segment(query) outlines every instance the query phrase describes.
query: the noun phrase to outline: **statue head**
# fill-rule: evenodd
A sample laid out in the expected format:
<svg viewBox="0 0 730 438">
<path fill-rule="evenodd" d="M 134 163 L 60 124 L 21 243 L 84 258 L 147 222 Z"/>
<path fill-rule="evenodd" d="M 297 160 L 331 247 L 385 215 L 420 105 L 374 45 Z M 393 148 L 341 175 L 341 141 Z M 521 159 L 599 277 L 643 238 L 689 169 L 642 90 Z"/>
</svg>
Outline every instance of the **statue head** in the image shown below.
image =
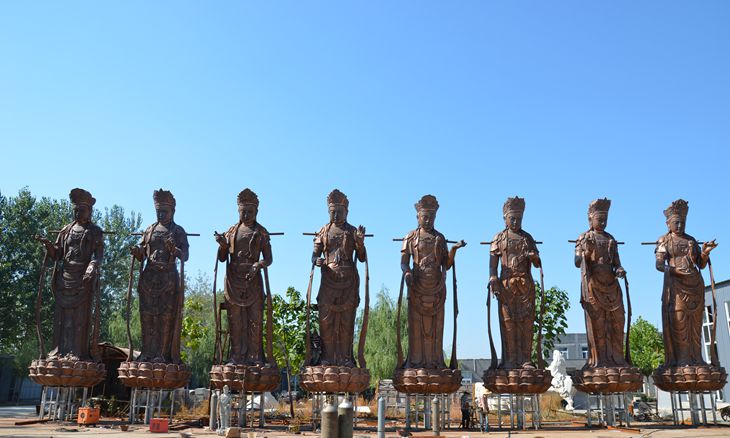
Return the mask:
<svg viewBox="0 0 730 438">
<path fill-rule="evenodd" d="M 327 197 L 330 222 L 337 225 L 343 225 L 347 220 L 349 202 L 345 194 L 335 188 Z"/>
<path fill-rule="evenodd" d="M 590 223 L 590 229 L 599 232 L 603 232 L 607 225 L 608 213 L 611 203 L 607 198 L 594 200 L 590 203 L 588 213 L 589 225 Z"/>
<path fill-rule="evenodd" d="M 71 190 L 69 196 L 72 206 L 73 220 L 83 224 L 89 223 L 91 219 L 92 209 L 96 201 L 89 192 L 80 188 L 75 188 Z"/>
<path fill-rule="evenodd" d="M 252 226 L 256 221 L 258 210 L 259 201 L 257 196 L 254 192 L 247 188 L 240 192 L 237 198 L 239 217 L 239 221 L 247 226 Z"/>
<path fill-rule="evenodd" d="M 436 215 L 439 205 L 435 196 L 428 194 L 430 195 L 424 195 L 415 205 L 419 227 L 428 231 L 432 231 L 434 228 Z"/>
<path fill-rule="evenodd" d="M 663 211 L 666 218 L 666 223 L 670 233 L 682 235 L 685 231 L 686 219 L 688 212 L 688 202 L 682 199 L 678 199 L 671 204 L 668 208 Z"/>
<path fill-rule="evenodd" d="M 505 227 L 512 231 L 520 231 L 523 216 L 525 208 L 525 202 L 524 198 L 520 198 L 516 196 L 513 198 L 508 198 L 503 205 L 503 217 L 505 221 Z"/>
<path fill-rule="evenodd" d="M 153 198 L 158 222 L 164 225 L 169 224 L 173 219 L 175 210 L 176 202 L 174 197 L 170 191 L 160 189 L 154 191 Z"/>
</svg>

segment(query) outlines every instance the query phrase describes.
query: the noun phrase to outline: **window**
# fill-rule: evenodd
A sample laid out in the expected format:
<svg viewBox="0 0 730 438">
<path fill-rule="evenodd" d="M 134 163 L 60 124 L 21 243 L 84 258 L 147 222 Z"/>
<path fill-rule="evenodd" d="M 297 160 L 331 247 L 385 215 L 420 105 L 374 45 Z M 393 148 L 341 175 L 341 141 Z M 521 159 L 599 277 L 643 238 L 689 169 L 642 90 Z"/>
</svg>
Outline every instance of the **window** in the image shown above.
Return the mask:
<svg viewBox="0 0 730 438">
<path fill-rule="evenodd" d="M 587 359 L 588 357 L 588 348 L 589 347 L 585 346 L 581 348 L 581 356 L 583 359 Z"/>
<path fill-rule="evenodd" d="M 725 301 L 724 304 L 726 316 L 727 323 L 729 332 L 730 332 L 730 301 Z"/>
<path fill-rule="evenodd" d="M 703 339 L 703 343 L 705 356 L 705 360 L 709 361 L 711 357 L 711 332 L 712 326 L 714 319 L 714 315 L 713 311 L 712 306 L 705 306 L 703 317 L 702 333 Z M 727 307 L 727 301 L 726 304 L 726 309 Z"/>
</svg>

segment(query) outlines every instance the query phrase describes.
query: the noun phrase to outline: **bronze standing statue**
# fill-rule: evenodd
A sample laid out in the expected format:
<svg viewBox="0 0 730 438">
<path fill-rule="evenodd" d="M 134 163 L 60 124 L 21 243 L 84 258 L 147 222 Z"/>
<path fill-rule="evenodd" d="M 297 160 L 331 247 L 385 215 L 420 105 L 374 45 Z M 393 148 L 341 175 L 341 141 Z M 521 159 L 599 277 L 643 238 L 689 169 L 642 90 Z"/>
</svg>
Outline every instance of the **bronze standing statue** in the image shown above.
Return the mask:
<svg viewBox="0 0 730 438">
<path fill-rule="evenodd" d="M 216 388 L 220 389 L 227 385 L 232 389 L 257 392 L 271 391 L 277 387 L 280 381 L 280 376 L 273 357 L 267 357 L 263 349 L 264 329 L 264 301 L 267 295 L 270 299 L 270 290 L 265 292 L 262 274 L 273 262 L 269 231 L 257 222 L 259 200 L 256 194 L 248 188 L 239 193 L 237 200 L 240 220 L 223 235 L 215 233 L 215 238 L 219 246 L 217 254 L 216 271 L 218 261 L 226 263 L 225 290 L 225 302 L 223 307 L 227 312 L 230 353 L 227 365 L 219 365 L 223 353 L 220 338 L 216 337 L 215 353 L 218 357 L 211 370 L 211 380 Z M 269 301 L 268 319 L 270 323 L 272 313 Z M 274 340 L 267 336 L 267 345 L 271 345 Z M 220 326 L 220 316 L 216 315 L 217 326 Z"/>
<path fill-rule="evenodd" d="M 353 350 L 353 345 L 356 313 L 360 300 L 359 293 L 360 281 L 356 261 L 367 263 L 367 255 L 364 241 L 366 229 L 361 225 L 356 228 L 347 222 L 349 201 L 343 193 L 336 189 L 327 196 L 330 221 L 314 237 L 314 247 L 311 259 L 313 266 L 320 267 L 321 279 L 317 300 L 319 316 L 319 328 L 321 347 L 318 363 L 312 363 L 311 351 L 308 355 L 302 375 L 302 386 L 309 391 L 336 392 L 360 392 L 369 384 L 369 373 L 364 363 L 364 357 L 359 355 L 360 368 L 356 367 Z M 308 304 L 311 291 L 311 276 L 308 294 Z M 308 343 L 311 337 L 308 331 L 307 338 Z M 364 321 L 363 328 L 368 325 Z M 360 334 L 364 339 L 365 333 Z"/>
<path fill-rule="evenodd" d="M 141 353 L 134 362 L 127 362 L 120 364 L 120 377 L 127 386 L 157 388 L 176 388 L 185 385 L 190 375 L 189 371 L 180 360 L 180 341 L 184 302 L 184 262 L 188 260 L 189 246 L 186 231 L 174 221 L 176 201 L 171 192 L 162 189 L 154 191 L 153 197 L 157 220 L 143 232 L 141 244 L 131 247 L 132 258 L 140 263 L 140 274 L 138 284 L 139 307 L 142 337 Z M 181 268 L 179 273 L 177 263 L 179 259 Z"/>
<path fill-rule="evenodd" d="M 445 365 L 443 347 L 443 336 L 446 296 L 447 292 L 446 283 L 447 271 L 453 267 L 457 250 L 467 244 L 462 240 L 448 249 L 446 238 L 433 227 L 439 205 L 436 198 L 431 195 L 425 195 L 415 205 L 417 213 L 418 228 L 410 232 L 403 240 L 401 252 L 401 267 L 403 274 L 403 281 L 408 287 L 408 354 L 403 363 L 399 346 L 399 363 L 394 375 L 394 385 L 399 391 L 409 393 L 450 393 L 458 390 L 461 382 L 461 374 L 453 357 L 449 368 Z M 399 334 L 399 316 L 395 322 Z M 400 296 L 397 315 L 400 315 Z"/>
<path fill-rule="evenodd" d="M 657 387 L 667 391 L 680 391 L 719 390 L 726 384 L 727 374 L 720 365 L 714 347 L 710 348 L 710 366 L 703 360 L 701 352 L 702 344 L 701 333 L 704 308 L 705 284 L 700 270 L 710 265 L 713 296 L 713 314 L 717 315 L 714 303 L 714 280 L 711 269 L 710 253 L 717 245 L 714 240 L 704 243 L 701 249 L 697 241 L 685 232 L 686 219 L 688 211 L 688 202 L 681 199 L 675 201 L 664 211 L 668 232 L 659 238 L 656 245 L 656 269 L 664 273 L 662 300 L 663 337 L 665 348 L 665 362 L 655 372 L 653 376 Z M 716 327 L 713 322 L 710 345 L 714 345 Z"/>
<path fill-rule="evenodd" d="M 575 265 L 581 269 L 581 303 L 585 311 L 586 329 L 588 345 L 588 357 L 585 366 L 571 374 L 576 387 L 582 391 L 589 393 L 612 393 L 638 390 L 642 385 L 642 377 L 639 369 L 631 366 L 628 345 L 624 343 L 625 312 L 619 279 L 624 279 L 628 294 L 628 284 L 625 271 L 621 264 L 618 251 L 618 243 L 613 236 L 605 231 L 611 201 L 607 199 L 597 199 L 589 205 L 588 216 L 590 229 L 578 237 L 575 246 Z"/>
<path fill-rule="evenodd" d="M 550 387 L 551 373 L 542 367 L 541 349 L 538 344 L 538 367 L 532 362 L 533 330 L 536 323 L 536 314 L 542 311 L 536 308 L 536 287 L 531 271 L 532 266 L 542 269 L 537 244 L 530 234 L 522 229 L 522 222 L 525 206 L 524 198 L 515 197 L 507 199 L 503 206 L 503 216 L 505 223 L 505 229 L 495 235 L 491 242 L 489 269 L 490 274 L 489 285 L 492 294 L 497 298 L 502 350 L 502 359 L 500 363 L 493 357 L 491 366 L 484 374 L 485 387 L 496 393 L 542 393 Z M 502 270 L 498 275 L 499 264 Z M 540 332 L 541 316 L 538 325 Z"/>
<path fill-rule="evenodd" d="M 35 236 L 46 248 L 42 269 L 44 273 L 47 258 L 53 260 L 54 264 L 51 287 L 55 300 L 53 327 L 53 347 L 45 359 L 34 360 L 29 367 L 30 378 L 40 384 L 51 386 L 69 386 L 90 387 L 103 380 L 105 369 L 97 350 L 99 330 L 99 284 L 104 248 L 102 229 L 92 222 L 92 208 L 96 201 L 89 192 L 76 187 L 70 193 L 74 221 L 61 229 L 54 243 L 45 238 Z M 42 339 L 39 339 L 42 357 L 45 353 Z M 64 373 L 61 368 L 74 368 L 72 373 Z M 37 306 L 41 303 L 41 284 Z M 41 321 L 37 321 L 39 334 Z M 36 310 L 39 316 L 40 307 Z"/>
</svg>

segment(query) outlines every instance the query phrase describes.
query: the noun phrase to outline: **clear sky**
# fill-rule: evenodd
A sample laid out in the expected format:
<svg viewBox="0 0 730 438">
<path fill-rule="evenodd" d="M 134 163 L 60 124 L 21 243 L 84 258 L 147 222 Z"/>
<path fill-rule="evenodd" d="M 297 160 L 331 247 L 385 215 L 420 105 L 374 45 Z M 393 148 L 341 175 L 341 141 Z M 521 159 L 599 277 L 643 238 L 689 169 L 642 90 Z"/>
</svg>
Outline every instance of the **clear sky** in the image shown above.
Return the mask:
<svg viewBox="0 0 730 438">
<path fill-rule="evenodd" d="M 503 228 L 501 209 L 505 197 L 517 194 L 528 199 L 523 227 L 540 241 L 547 287 L 557 285 L 570 293 L 569 331 L 584 332 L 583 313 L 579 303 L 579 270 L 573 266 L 571 240 L 587 228 L 586 211 L 590 200 L 605 196 L 613 200 L 608 231 L 627 243 L 619 249 L 631 283 L 634 312 L 659 325 L 661 274 L 654 270 L 653 248 L 639 245 L 666 232 L 662 210 L 679 196 L 691 202 L 687 230 L 700 240 L 717 238 L 720 245 L 713 254 L 717 280 L 730 278 L 730 243 L 727 171 L 730 166 L 730 3 L 723 1 L 662 1 L 537 1 L 199 2 L 195 1 L 117 2 L 1 2 L 0 7 L 0 191 L 10 196 L 26 185 L 34 194 L 62 198 L 76 185 L 91 190 L 101 207 L 117 204 L 141 212 L 146 225 L 153 221 L 152 190 L 161 187 L 172 190 L 178 200 L 176 222 L 203 237 L 192 238 L 188 272 L 212 272 L 215 250 L 212 230 L 223 231 L 237 220 L 236 193 L 248 186 L 261 198 L 259 223 L 287 235 L 273 238 L 272 288 L 279 293 L 289 286 L 306 291 L 312 241 L 301 232 L 315 231 L 327 221 L 326 194 L 337 186 L 350 197 L 350 223 L 365 225 L 376 237 L 367 241 L 373 294 L 384 284 L 395 297 L 400 280 L 399 244 L 391 241 L 416 227 L 414 204 L 424 193 L 435 194 L 441 203 L 436 225 L 449 239 L 465 239 L 469 245 L 458 253 L 460 320 L 459 357 L 487 357 L 485 294 L 488 275 L 488 249 L 478 244 Z M 448 316 L 444 347 L 450 346 L 451 322 Z"/>
</svg>

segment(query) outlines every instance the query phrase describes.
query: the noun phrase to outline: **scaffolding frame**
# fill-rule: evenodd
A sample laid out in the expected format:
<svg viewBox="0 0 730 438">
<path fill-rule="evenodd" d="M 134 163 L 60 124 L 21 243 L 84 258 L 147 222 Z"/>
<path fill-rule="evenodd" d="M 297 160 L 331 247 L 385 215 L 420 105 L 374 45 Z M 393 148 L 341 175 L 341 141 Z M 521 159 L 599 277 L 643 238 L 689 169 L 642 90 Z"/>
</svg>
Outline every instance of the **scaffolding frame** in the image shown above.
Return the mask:
<svg viewBox="0 0 730 438">
<path fill-rule="evenodd" d="M 502 405 L 503 399 L 509 400 L 509 418 L 510 430 L 526 430 L 531 427 L 538 431 L 541 426 L 540 394 L 519 394 L 493 393 L 487 397 L 497 397 L 497 413 L 498 421 L 497 428 L 501 431 L 505 429 L 502 425 Z M 528 427 L 526 419 L 528 413 L 531 414 L 531 425 Z"/>
<path fill-rule="evenodd" d="M 717 426 L 716 401 L 714 391 L 670 391 L 673 422 L 674 426 L 683 425 L 685 418 L 684 413 L 689 411 L 689 417 L 693 426 L 708 426 L 707 408 L 705 401 L 705 396 L 709 396 L 710 404 L 709 410 L 712 416 L 712 424 Z M 682 395 L 687 396 L 687 407 L 685 408 L 682 402 Z"/>
<path fill-rule="evenodd" d="M 45 384 L 42 388 L 39 420 L 49 419 L 52 421 L 75 421 L 77 417 L 79 408 L 87 405 L 88 393 L 89 387 L 77 387 L 45 386 Z M 78 397 L 78 390 L 82 390 L 80 403 Z M 46 417 L 46 411 L 48 411 L 48 415 Z"/>
<path fill-rule="evenodd" d="M 593 427 L 593 413 L 595 410 L 598 417 L 598 426 L 615 426 L 618 418 L 618 425 L 629 427 L 631 426 L 632 417 L 629 408 L 629 393 L 623 392 L 618 393 L 587 393 L 588 399 L 586 416 L 588 428 Z M 595 401 L 597 408 L 592 408 Z"/>
</svg>

